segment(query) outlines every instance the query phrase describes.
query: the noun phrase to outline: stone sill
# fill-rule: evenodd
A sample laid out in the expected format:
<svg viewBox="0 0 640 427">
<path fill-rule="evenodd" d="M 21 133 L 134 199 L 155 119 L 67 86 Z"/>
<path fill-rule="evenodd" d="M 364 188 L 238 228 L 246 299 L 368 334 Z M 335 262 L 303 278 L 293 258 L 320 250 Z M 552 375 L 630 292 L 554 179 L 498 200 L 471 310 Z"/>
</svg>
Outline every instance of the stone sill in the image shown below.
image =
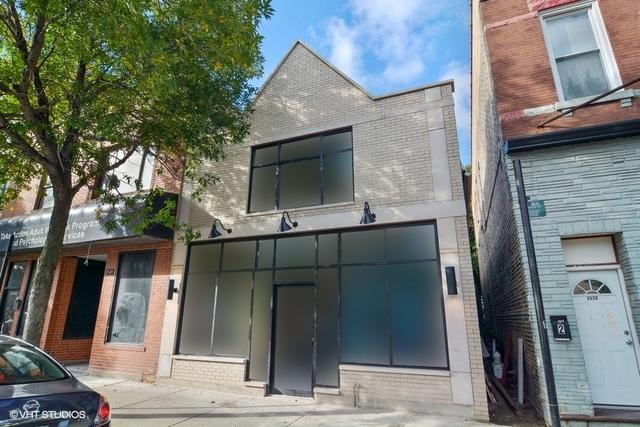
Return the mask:
<svg viewBox="0 0 640 427">
<path fill-rule="evenodd" d="M 319 387 L 314 387 L 313 389 L 313 393 L 317 394 L 330 395 L 340 395 L 340 390 L 339 388 Z"/>
<path fill-rule="evenodd" d="M 342 364 L 338 367 L 340 371 L 355 371 L 364 372 L 381 373 L 404 374 L 416 375 L 431 376 L 450 377 L 450 372 L 447 370 L 427 369 L 421 368 L 402 368 L 394 367 L 374 366 L 360 365 Z"/>
<path fill-rule="evenodd" d="M 239 364 L 245 364 L 248 360 L 244 358 L 233 357 L 213 356 L 206 356 L 184 355 L 173 355 L 172 358 L 173 360 L 177 360 L 198 361 L 220 363 Z"/>
<path fill-rule="evenodd" d="M 624 99 L 633 98 L 639 95 L 633 90 L 620 90 L 601 99 L 596 101 L 591 105 L 596 104 L 610 102 Z M 560 111 L 572 108 L 581 104 L 594 97 L 584 97 L 586 98 L 581 98 L 565 101 L 556 102 L 554 105 L 554 110 Z"/>
</svg>

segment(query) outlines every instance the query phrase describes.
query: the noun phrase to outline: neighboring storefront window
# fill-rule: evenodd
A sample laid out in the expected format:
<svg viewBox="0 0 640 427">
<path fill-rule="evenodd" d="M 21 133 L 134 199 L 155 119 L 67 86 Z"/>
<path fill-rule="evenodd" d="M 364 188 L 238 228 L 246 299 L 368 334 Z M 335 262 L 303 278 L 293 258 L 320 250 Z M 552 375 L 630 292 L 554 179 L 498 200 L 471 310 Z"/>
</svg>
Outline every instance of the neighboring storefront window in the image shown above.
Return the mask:
<svg viewBox="0 0 640 427">
<path fill-rule="evenodd" d="M 311 284 L 315 285 L 315 359 L 316 385 L 338 386 L 338 363 L 370 364 L 374 365 L 439 368 L 448 368 L 443 303 L 434 223 L 383 228 L 372 228 L 334 233 L 198 244 L 190 246 L 179 342 L 179 353 L 184 354 L 249 357 L 249 375 L 251 379 L 265 381 L 268 377 L 274 283 Z"/>
<path fill-rule="evenodd" d="M 114 301 L 112 308 L 108 338 L 108 342 L 139 344 L 143 343 L 144 339 L 155 256 L 155 252 L 133 252 L 121 254 Z"/>
<path fill-rule="evenodd" d="M 78 259 L 73 287 L 69 304 L 65 326 L 63 335 L 64 339 L 85 339 L 93 337 L 105 267 L 106 263 L 100 260 L 86 259 Z"/>
<path fill-rule="evenodd" d="M 0 332 L 6 334 L 10 333 L 13 325 L 13 321 L 16 307 L 16 302 L 19 296 L 20 289 L 24 276 L 27 265 L 26 261 L 12 263 L 9 270 L 10 272 L 2 297 L 2 322 L 0 326 Z"/>
<path fill-rule="evenodd" d="M 255 148 L 252 153 L 251 184 L 249 206 L 251 212 L 353 201 L 353 170 L 352 137 L 350 130 L 305 138 L 269 146 Z"/>
<path fill-rule="evenodd" d="M 23 336 L 27 313 L 28 313 L 30 295 L 33 281 L 35 276 L 37 265 L 37 261 L 32 261 L 30 268 L 28 284 L 24 294 L 24 298 L 19 318 L 18 327 L 17 326 L 16 336 L 22 338 Z"/>
</svg>

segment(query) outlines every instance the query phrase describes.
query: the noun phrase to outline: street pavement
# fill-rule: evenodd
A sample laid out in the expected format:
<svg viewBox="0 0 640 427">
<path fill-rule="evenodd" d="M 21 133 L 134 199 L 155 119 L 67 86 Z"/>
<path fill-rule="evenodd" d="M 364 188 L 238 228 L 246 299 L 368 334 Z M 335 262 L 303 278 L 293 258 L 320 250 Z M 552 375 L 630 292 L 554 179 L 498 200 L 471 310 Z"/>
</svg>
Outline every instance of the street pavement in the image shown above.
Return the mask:
<svg viewBox="0 0 640 427">
<path fill-rule="evenodd" d="M 315 403 L 313 399 L 284 396 L 252 397 L 206 390 L 151 384 L 120 379 L 90 376 L 82 369 L 69 368 L 81 381 L 107 397 L 112 407 L 112 427 L 129 426 L 179 426 L 183 427 L 214 426 L 377 426 L 486 427 L 490 425 L 458 418 L 435 416 L 391 411 L 349 408 Z"/>
</svg>

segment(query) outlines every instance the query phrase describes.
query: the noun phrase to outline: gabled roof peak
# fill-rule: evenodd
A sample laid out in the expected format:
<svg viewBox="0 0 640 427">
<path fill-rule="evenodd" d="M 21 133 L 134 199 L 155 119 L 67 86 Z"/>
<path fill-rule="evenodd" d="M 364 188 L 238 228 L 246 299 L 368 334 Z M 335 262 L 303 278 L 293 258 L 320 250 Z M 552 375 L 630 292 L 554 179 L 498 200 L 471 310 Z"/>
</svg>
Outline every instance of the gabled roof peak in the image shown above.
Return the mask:
<svg viewBox="0 0 640 427">
<path fill-rule="evenodd" d="M 409 93 L 418 91 L 433 87 L 451 85 L 454 91 L 454 83 L 453 79 L 446 80 L 430 84 L 423 85 L 411 88 L 379 95 L 371 95 L 368 91 L 313 49 L 300 40 L 296 40 L 291 47 L 269 75 L 265 81 L 257 91 L 255 97 L 256 100 L 260 95 L 295 49 L 299 46 L 305 49 L 352 85 L 374 101 L 395 96 L 403 95 Z"/>
</svg>

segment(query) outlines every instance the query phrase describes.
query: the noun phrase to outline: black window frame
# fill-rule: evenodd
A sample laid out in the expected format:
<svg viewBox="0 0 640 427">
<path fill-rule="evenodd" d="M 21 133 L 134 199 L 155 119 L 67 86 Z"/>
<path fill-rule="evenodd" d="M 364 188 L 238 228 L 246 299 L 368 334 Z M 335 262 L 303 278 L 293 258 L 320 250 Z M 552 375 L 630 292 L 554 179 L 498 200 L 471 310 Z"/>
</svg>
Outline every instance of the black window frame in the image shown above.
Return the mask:
<svg viewBox="0 0 640 427">
<path fill-rule="evenodd" d="M 183 278 L 183 288 L 180 294 L 179 311 L 176 340 L 173 351 L 175 355 L 188 355 L 192 353 L 180 353 L 180 345 L 188 283 L 191 249 L 195 246 L 214 244 L 222 244 L 219 269 L 215 272 L 217 276 L 225 272 L 252 271 L 251 298 L 251 305 L 248 334 L 250 339 L 248 353 L 245 357 L 250 362 L 252 342 L 251 338 L 253 322 L 253 298 L 255 283 L 255 274 L 260 271 L 272 271 L 272 282 L 274 286 L 282 281 L 276 280 L 276 272 L 286 270 L 302 270 L 311 269 L 315 270 L 314 292 L 317 306 L 318 279 L 319 271 L 329 268 L 336 268 L 338 277 L 337 313 L 338 319 L 336 332 L 337 336 L 338 365 L 345 363 L 350 365 L 416 369 L 429 369 L 446 371 L 450 370 L 450 358 L 449 354 L 444 291 L 440 288 L 442 316 L 442 323 L 444 335 L 444 346 L 446 366 L 433 366 L 401 365 L 393 363 L 392 327 L 388 327 L 389 353 L 389 364 L 354 363 L 342 361 L 342 345 L 341 328 L 342 314 L 341 291 L 341 272 L 343 266 L 369 266 L 374 265 L 387 266 L 419 263 L 426 262 L 435 262 L 438 270 L 439 283 L 442 284 L 442 276 L 437 224 L 435 220 L 424 220 L 396 223 L 346 227 L 329 230 L 317 230 L 301 232 L 284 235 L 277 233 L 246 237 L 215 240 L 211 239 L 189 243 Z M 421 225 L 433 225 L 435 244 L 435 258 L 427 258 L 400 260 L 389 260 L 386 253 L 384 260 L 377 262 L 342 262 L 342 234 L 355 231 L 363 231 L 379 229 L 383 230 Z M 288 267 L 276 267 L 276 256 L 278 240 L 306 236 L 314 236 L 316 244 L 315 251 L 315 265 Z M 251 268 L 235 270 L 222 270 L 222 255 L 224 251 L 224 244 L 239 241 L 254 241 L 256 245 L 255 265 Z M 319 252 L 318 248 L 319 237 L 334 233 L 337 237 L 337 261 L 328 264 L 320 263 L 318 259 Z M 258 241 L 274 240 L 272 265 L 268 267 L 258 267 L 259 247 Z M 335 387 L 315 383 L 316 373 L 316 350 L 314 349 L 313 381 L 315 386 Z M 386 277 L 385 282 L 386 293 L 389 293 L 389 281 Z M 317 325 L 314 325 L 314 342 L 317 341 Z M 208 356 L 225 356 L 217 355 L 212 351 Z M 385 231 L 385 253 L 387 245 L 387 240 Z M 214 287 L 218 287 L 218 279 L 215 280 Z M 390 312 L 390 303 L 387 299 L 387 307 Z M 271 359 L 267 362 L 270 370 Z M 215 324 L 215 304 L 213 323 Z M 213 350 L 213 339 L 210 344 Z M 391 317 L 386 320 L 391 323 Z M 269 337 L 270 347 L 272 337 Z"/>
<path fill-rule="evenodd" d="M 293 209 L 314 206 L 320 206 L 325 205 L 325 167 L 324 169 L 325 156 L 330 155 L 347 152 L 351 152 L 351 199 L 340 202 L 334 202 L 330 203 L 348 203 L 354 201 L 355 185 L 353 151 L 353 131 L 352 127 L 346 127 L 325 132 L 310 134 L 303 136 L 251 147 L 251 155 L 249 173 L 249 186 L 247 196 L 246 213 L 254 213 L 267 212 L 275 210 Z M 320 203 L 307 205 L 293 206 L 285 208 L 280 208 L 281 172 L 281 165 L 296 163 L 319 159 L 320 171 L 320 188 L 318 189 L 320 194 Z M 274 207 L 270 209 L 263 209 L 251 210 L 251 204 L 254 169 L 275 167 Z M 311 156 L 301 157 L 289 160 L 280 160 L 281 156 L 282 146 L 288 144 L 302 143 L 314 138 L 319 138 L 320 149 L 318 156 Z M 325 152 L 324 145 L 324 138 L 341 133 L 349 133 L 350 141 L 350 148 L 346 149 Z M 255 159 L 257 150 L 268 148 L 277 146 L 277 153 L 275 162 L 256 165 Z"/>
</svg>

